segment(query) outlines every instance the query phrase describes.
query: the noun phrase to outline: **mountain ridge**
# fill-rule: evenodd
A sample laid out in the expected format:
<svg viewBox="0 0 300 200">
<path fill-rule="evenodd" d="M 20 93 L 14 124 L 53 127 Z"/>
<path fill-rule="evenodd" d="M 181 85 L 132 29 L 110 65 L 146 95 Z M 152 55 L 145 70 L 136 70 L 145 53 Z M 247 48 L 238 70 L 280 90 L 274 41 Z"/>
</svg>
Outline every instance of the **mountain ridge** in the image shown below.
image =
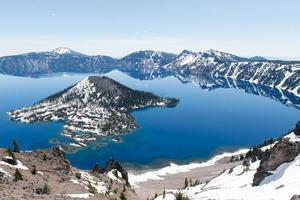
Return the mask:
<svg viewBox="0 0 300 200">
<path fill-rule="evenodd" d="M 110 57 L 101 55 L 95 56 L 90 56 L 78 53 L 69 49 L 63 48 L 58 50 L 61 54 L 53 52 L 47 52 L 23 54 L 14 56 L 0 57 L 0 73 L 5 74 L 19 76 L 34 76 L 38 77 L 45 74 L 64 72 L 77 73 L 93 73 L 100 74 L 109 72 L 113 70 L 118 70 L 126 73 L 135 78 L 148 80 L 149 79 L 161 78 L 172 75 L 178 77 L 186 78 L 191 76 L 198 77 L 210 77 L 214 78 L 223 77 L 228 77 L 237 80 L 247 81 L 252 83 L 280 89 L 286 90 L 300 97 L 300 61 L 265 60 L 260 57 L 246 58 L 215 50 L 209 50 L 201 52 L 195 52 L 184 50 L 179 55 L 174 54 L 150 50 L 134 52 L 120 59 Z"/>
</svg>

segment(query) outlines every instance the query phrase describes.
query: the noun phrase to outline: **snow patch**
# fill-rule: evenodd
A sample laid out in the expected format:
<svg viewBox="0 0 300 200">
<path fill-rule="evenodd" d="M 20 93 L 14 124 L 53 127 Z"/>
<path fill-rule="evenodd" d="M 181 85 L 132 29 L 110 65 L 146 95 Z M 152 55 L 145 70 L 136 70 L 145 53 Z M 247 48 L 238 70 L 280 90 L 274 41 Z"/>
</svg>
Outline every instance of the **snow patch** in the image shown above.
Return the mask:
<svg viewBox="0 0 300 200">
<path fill-rule="evenodd" d="M 0 161 L 1 166 L 2 165 L 5 165 L 10 167 L 24 170 L 28 170 L 28 167 L 24 166 L 26 165 L 23 165 L 21 161 L 17 160 L 17 165 L 12 165 L 6 162 L 2 161 Z M 9 159 L 13 159 L 11 157 L 7 156 L 4 158 Z"/>
<path fill-rule="evenodd" d="M 11 175 L 3 169 L 0 167 L 0 172 L 2 172 L 5 176 L 10 177 L 11 177 Z"/>
<path fill-rule="evenodd" d="M 87 199 L 91 196 L 94 196 L 94 194 L 88 193 L 82 193 L 80 194 L 67 194 L 64 196 L 68 196 L 72 198 L 80 198 Z"/>
<path fill-rule="evenodd" d="M 284 138 L 290 139 L 289 140 L 289 141 L 294 143 L 295 142 L 299 142 L 300 141 L 300 137 L 294 134 L 294 132 L 291 132 L 291 133 L 285 136 Z"/>
</svg>

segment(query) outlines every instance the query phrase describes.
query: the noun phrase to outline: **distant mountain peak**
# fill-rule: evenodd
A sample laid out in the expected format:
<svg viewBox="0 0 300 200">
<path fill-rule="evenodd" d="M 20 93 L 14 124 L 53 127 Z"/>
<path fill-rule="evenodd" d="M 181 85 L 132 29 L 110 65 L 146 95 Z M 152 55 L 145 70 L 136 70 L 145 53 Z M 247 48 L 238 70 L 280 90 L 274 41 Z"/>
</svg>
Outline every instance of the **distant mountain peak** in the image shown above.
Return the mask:
<svg viewBox="0 0 300 200">
<path fill-rule="evenodd" d="M 72 53 L 72 50 L 66 47 L 57 47 L 59 48 L 54 48 L 56 49 L 52 50 L 53 53 L 62 54 L 68 54 Z"/>
<path fill-rule="evenodd" d="M 220 57 L 226 55 L 233 55 L 222 51 L 221 51 L 213 49 L 208 49 L 210 50 L 207 50 L 203 53 L 208 53 L 212 55 L 219 56 Z"/>
<path fill-rule="evenodd" d="M 220 59 L 223 59 L 233 61 L 239 61 L 243 59 L 243 58 L 240 57 L 232 54 L 228 53 L 213 49 L 210 49 L 204 52 L 205 53 L 206 53 L 213 57 Z"/>
<path fill-rule="evenodd" d="M 253 56 L 255 57 L 251 57 L 250 60 L 255 61 L 265 61 L 269 60 L 261 56 Z"/>
<path fill-rule="evenodd" d="M 178 55 L 183 56 L 191 54 L 195 54 L 195 52 L 188 50 L 184 49 L 186 50 L 184 50 Z"/>
<path fill-rule="evenodd" d="M 145 56 L 152 57 L 157 56 L 161 57 L 165 55 L 173 55 L 175 58 L 175 54 L 163 52 L 162 51 L 148 50 L 140 50 L 142 51 L 137 51 L 130 54 L 124 57 L 124 58 L 128 57 L 137 56 L 142 56 L 140 57 Z"/>
<path fill-rule="evenodd" d="M 85 55 L 83 54 L 78 52 L 70 49 L 71 48 L 63 47 L 60 47 L 56 48 L 50 52 L 61 55 L 71 54 L 70 55 L 72 54 L 73 55 Z"/>
</svg>

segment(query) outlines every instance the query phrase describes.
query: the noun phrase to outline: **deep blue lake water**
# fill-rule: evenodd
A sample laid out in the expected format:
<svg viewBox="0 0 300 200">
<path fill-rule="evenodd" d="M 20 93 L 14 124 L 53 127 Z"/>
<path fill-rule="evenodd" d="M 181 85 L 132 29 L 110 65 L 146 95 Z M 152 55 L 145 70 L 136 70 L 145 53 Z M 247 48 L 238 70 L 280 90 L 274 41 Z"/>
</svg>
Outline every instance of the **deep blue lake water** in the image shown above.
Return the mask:
<svg viewBox="0 0 300 200">
<path fill-rule="evenodd" d="M 157 80 L 136 80 L 121 72 L 113 71 L 108 76 L 132 88 L 153 92 L 157 95 L 175 97 L 181 100 L 176 108 L 153 108 L 132 113 L 141 127 L 133 132 L 122 137 L 122 142 L 116 144 L 107 139 L 100 142 L 108 144 L 101 148 L 89 147 L 67 155 L 72 164 L 81 168 L 90 168 L 97 162 L 103 164 L 108 158 L 113 158 L 128 166 L 155 166 L 162 165 L 168 161 L 185 162 L 197 159 L 207 159 L 220 151 L 244 147 L 249 147 L 271 137 L 279 136 L 291 129 L 300 118 L 300 112 L 295 108 L 286 106 L 275 100 L 261 96 L 246 93 L 237 89 L 225 89 L 221 88 L 210 91 L 204 90 L 190 83 L 184 84 L 174 77 L 169 77 Z M 52 147 L 48 140 L 59 137 L 59 133 L 62 128 L 62 123 L 24 124 L 10 121 L 6 112 L 10 110 L 32 104 L 81 80 L 88 75 L 62 75 L 40 78 L 25 78 L 0 75 L 0 147 L 9 147 L 13 138 L 17 139 L 22 149 L 27 150 Z"/>
</svg>

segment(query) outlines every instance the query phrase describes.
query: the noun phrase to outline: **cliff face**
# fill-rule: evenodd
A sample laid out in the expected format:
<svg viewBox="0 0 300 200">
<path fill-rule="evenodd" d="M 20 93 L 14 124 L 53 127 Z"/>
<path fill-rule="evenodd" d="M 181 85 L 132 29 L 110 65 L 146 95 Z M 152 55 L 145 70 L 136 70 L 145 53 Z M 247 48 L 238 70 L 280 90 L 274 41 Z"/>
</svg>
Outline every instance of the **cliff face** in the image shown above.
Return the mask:
<svg viewBox="0 0 300 200">
<path fill-rule="evenodd" d="M 128 174 L 117 162 L 108 161 L 114 164 L 103 167 L 104 170 L 100 173 L 96 173 L 91 171 L 85 171 L 72 167 L 69 162 L 64 156 L 64 151 L 58 147 L 54 147 L 53 149 L 47 150 L 39 150 L 30 152 L 14 153 L 10 153 L 5 149 L 0 149 L 0 195 L 1 199 L 48 199 L 78 199 L 85 198 L 103 200 L 117 198 L 123 193 L 126 196 L 131 199 L 136 199 L 135 195 L 132 189 L 127 183 L 128 180 L 122 178 L 121 174 Z M 10 164 L 5 161 L 9 156 L 13 156 L 16 161 L 14 165 Z"/>
<path fill-rule="evenodd" d="M 261 160 L 260 165 L 257 169 L 257 171 L 254 176 L 253 182 L 253 186 L 258 186 L 267 176 L 272 175 L 271 171 L 273 171 L 277 169 L 281 164 L 290 162 L 294 160 L 297 155 L 299 155 L 300 151 L 300 143 L 290 142 L 288 138 L 283 138 L 276 143 L 273 148 L 264 153 L 264 155 Z"/>
<path fill-rule="evenodd" d="M 275 170 L 281 165 L 285 163 L 288 163 L 294 160 L 300 153 L 300 137 L 299 139 L 300 122 L 298 122 L 292 132 L 290 133 L 286 136 L 279 139 L 273 147 L 265 151 L 262 155 L 263 155 L 261 159 L 259 167 L 258 166 L 257 171 L 254 176 L 253 182 L 253 186 L 257 186 L 267 177 L 272 174 L 271 172 Z"/>
</svg>

